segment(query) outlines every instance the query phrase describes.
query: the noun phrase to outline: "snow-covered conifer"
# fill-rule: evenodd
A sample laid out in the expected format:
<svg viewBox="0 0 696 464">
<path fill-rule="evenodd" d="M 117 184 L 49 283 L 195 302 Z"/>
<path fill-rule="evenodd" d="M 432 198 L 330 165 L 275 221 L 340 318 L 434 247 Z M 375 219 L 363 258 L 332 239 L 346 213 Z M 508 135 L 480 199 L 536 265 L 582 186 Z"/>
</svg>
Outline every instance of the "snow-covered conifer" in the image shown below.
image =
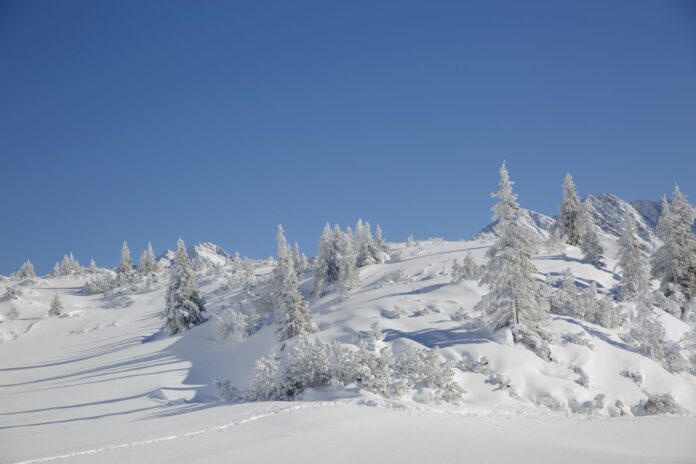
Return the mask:
<svg viewBox="0 0 696 464">
<path fill-rule="evenodd" d="M 573 179 L 570 174 L 566 174 L 563 183 L 563 194 L 562 201 L 559 206 L 559 215 L 554 226 L 558 231 L 558 235 L 567 243 L 571 245 L 579 246 L 581 242 L 582 231 L 579 223 L 579 219 L 581 212 L 581 205 Z"/>
<path fill-rule="evenodd" d="M 388 254 L 390 250 L 386 242 L 383 237 L 383 233 L 381 228 L 379 224 L 375 227 L 375 244 L 380 252 Z"/>
<path fill-rule="evenodd" d="M 55 264 L 53 271 L 53 276 L 66 276 L 75 274 L 79 274 L 82 270 L 81 266 L 79 262 L 74 256 L 72 252 L 64 256 L 62 261 Z"/>
<path fill-rule="evenodd" d="M 356 254 L 356 266 L 361 267 L 382 262 L 381 251 L 375 243 L 372 236 L 369 222 L 364 222 L 359 218 L 356 228 L 354 238 L 354 246 Z"/>
<path fill-rule="evenodd" d="M 283 228 L 279 224 L 277 237 L 278 253 L 276 266 L 273 272 L 271 298 L 271 303 L 275 312 L 276 333 L 280 341 L 285 341 L 298 335 L 305 335 L 316 331 L 307 302 L 301 295 L 291 252 L 286 240 Z"/>
<path fill-rule="evenodd" d="M 36 276 L 32 262 L 28 260 L 22 264 L 19 269 L 14 276 L 18 279 L 28 279 L 35 278 Z"/>
<path fill-rule="evenodd" d="M 461 264 L 460 264 L 456 258 L 453 261 L 451 272 L 453 283 L 463 279 L 466 280 L 477 280 L 480 276 L 480 267 L 474 260 L 470 252 L 467 252 Z"/>
<path fill-rule="evenodd" d="M 152 246 L 150 242 L 148 242 L 148 245 L 145 251 L 141 254 L 140 261 L 140 272 L 144 275 L 149 275 L 155 273 L 159 271 L 159 266 L 156 259 Z"/>
<path fill-rule="evenodd" d="M 205 321 L 204 315 L 205 311 L 204 305 L 196 284 L 195 275 L 191 266 L 186 248 L 183 240 L 179 239 L 175 259 L 170 270 L 169 285 L 166 297 L 166 307 L 163 313 L 164 323 L 163 328 L 171 335 L 175 335 L 201 324 Z"/>
<path fill-rule="evenodd" d="M 338 249 L 340 234 L 340 229 L 337 236 L 328 223 L 325 226 L 319 242 L 319 253 L 317 258 L 315 276 L 315 291 L 318 291 L 323 285 L 332 284 L 339 280 L 340 267 L 339 266 L 339 249 Z"/>
<path fill-rule="evenodd" d="M 535 242 L 528 229 L 518 221 L 519 206 L 517 202 L 517 195 L 513 193 L 507 169 L 504 163 L 500 169 L 500 189 L 492 195 L 500 200 L 493 208 L 494 218 L 497 222 L 495 229 L 498 238 L 494 244 L 487 252 L 489 260 L 483 271 L 480 283 L 490 286 L 490 292 L 483 297 L 477 306 L 483 313 L 488 326 L 494 330 L 517 325 L 523 326 L 536 333 L 542 333 L 541 326 L 547 315 L 549 305 L 544 298 L 539 284 L 534 276 L 536 269 L 530 260 L 535 251 Z"/>
<path fill-rule="evenodd" d="M 293 254 L 293 261 L 297 275 L 299 276 L 308 270 L 309 266 L 309 262 L 307 256 L 301 253 L 297 240 L 294 245 Z"/>
<path fill-rule="evenodd" d="M 121 253 L 120 262 L 116 270 L 117 274 L 121 277 L 125 277 L 130 276 L 133 270 L 132 261 L 130 251 L 126 242 L 124 241 L 121 248 Z"/>
<path fill-rule="evenodd" d="M 662 212 L 658 225 L 657 232 L 662 244 L 655 254 L 653 260 L 652 276 L 661 280 L 661 291 L 669 298 L 676 292 L 683 293 L 677 299 L 687 301 L 696 295 L 696 237 L 693 232 L 692 227 L 695 215 L 694 207 L 689 204 L 685 196 L 677 185 L 670 204 L 665 198 L 662 203 Z M 686 313 L 682 305 L 682 319 Z"/>
<path fill-rule="evenodd" d="M 594 266 L 600 268 L 604 266 L 603 257 L 604 250 L 600 243 L 595 224 L 589 209 L 589 205 L 586 203 L 581 205 L 580 214 L 578 219 L 580 232 L 581 233 L 579 246 L 583 252 L 585 260 Z"/>
<path fill-rule="evenodd" d="M 337 225 L 333 233 L 338 237 L 338 247 L 339 253 L 338 257 L 339 269 L 339 275 L 338 282 L 340 289 L 344 294 L 348 291 L 354 289 L 359 283 L 359 276 L 356 263 L 356 254 L 353 245 L 353 239 L 352 234 L 349 228 L 342 234 Z"/>
<path fill-rule="evenodd" d="M 632 214 L 628 210 L 624 212 L 622 235 L 620 241 L 620 245 L 618 266 L 622 271 L 622 280 L 620 286 L 620 296 L 622 300 L 629 301 L 634 301 L 643 296 L 649 291 L 649 277 L 646 262 L 641 252 L 640 247 L 636 234 L 636 223 Z"/>
<path fill-rule="evenodd" d="M 94 259 L 91 259 L 90 262 L 88 269 L 89 273 L 97 273 L 98 271 L 98 269 L 96 263 Z"/>
<path fill-rule="evenodd" d="M 649 304 L 642 300 L 637 303 L 634 316 L 631 321 L 628 333 L 621 338 L 645 355 L 659 362 L 663 362 L 667 353 L 665 341 L 665 329 L 655 315 Z"/>
<path fill-rule="evenodd" d="M 50 316 L 62 316 L 64 308 L 62 302 L 58 293 L 54 293 L 50 306 L 48 314 Z"/>
<path fill-rule="evenodd" d="M 18 319 L 19 317 L 19 312 L 17 308 L 13 305 L 10 309 L 7 316 L 8 320 L 13 321 Z"/>
</svg>

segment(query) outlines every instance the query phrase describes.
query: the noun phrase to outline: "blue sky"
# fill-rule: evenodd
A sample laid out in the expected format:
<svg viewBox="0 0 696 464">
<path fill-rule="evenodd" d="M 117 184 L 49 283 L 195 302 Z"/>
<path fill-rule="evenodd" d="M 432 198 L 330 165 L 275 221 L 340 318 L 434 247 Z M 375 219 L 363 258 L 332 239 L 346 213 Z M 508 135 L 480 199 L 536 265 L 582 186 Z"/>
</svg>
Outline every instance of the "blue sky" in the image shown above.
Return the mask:
<svg viewBox="0 0 696 464">
<path fill-rule="evenodd" d="M 44 273 L 70 249 L 85 263 L 93 256 L 99 265 L 115 266 L 123 239 L 137 255 L 151 240 L 158 253 L 182 236 L 187 242 L 212 241 L 248 257 L 274 254 L 275 224 L 284 223 L 289 238 L 313 254 L 324 222 L 354 223 L 359 216 L 382 225 L 388 239 L 437 236 L 455 239 L 469 237 L 488 221 L 500 162 L 506 159 L 523 206 L 553 214 L 565 171 L 572 172 L 582 195 L 611 192 L 628 199 L 661 197 L 677 182 L 696 200 L 696 2 L 660 1 L 519 2 L 511 1 L 426 2 L 106 1 L 0 1 L 0 149 L 2 175 L 3 223 L 0 232 L 0 273 L 10 273 L 28 258 Z"/>
</svg>

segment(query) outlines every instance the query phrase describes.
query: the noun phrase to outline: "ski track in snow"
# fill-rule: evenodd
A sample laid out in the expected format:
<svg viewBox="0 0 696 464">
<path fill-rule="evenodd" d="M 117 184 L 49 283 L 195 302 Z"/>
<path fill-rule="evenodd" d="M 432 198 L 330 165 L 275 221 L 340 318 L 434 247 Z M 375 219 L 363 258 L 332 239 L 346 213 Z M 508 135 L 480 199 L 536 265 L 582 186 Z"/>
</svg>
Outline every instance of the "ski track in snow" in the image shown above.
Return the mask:
<svg viewBox="0 0 696 464">
<path fill-rule="evenodd" d="M 123 449 L 160 443 L 173 440 L 190 438 L 204 434 L 214 432 L 222 432 L 235 427 L 252 423 L 275 416 L 293 412 L 297 410 L 330 406 L 342 405 L 345 403 L 337 402 L 323 402 L 318 403 L 294 405 L 286 408 L 278 408 L 242 419 L 236 420 L 216 427 L 204 428 L 189 432 L 171 435 L 150 439 L 112 445 L 108 445 L 96 448 L 57 455 L 15 462 L 11 464 L 30 464 L 55 461 L 65 459 L 91 455 L 112 451 L 118 451 Z"/>
</svg>

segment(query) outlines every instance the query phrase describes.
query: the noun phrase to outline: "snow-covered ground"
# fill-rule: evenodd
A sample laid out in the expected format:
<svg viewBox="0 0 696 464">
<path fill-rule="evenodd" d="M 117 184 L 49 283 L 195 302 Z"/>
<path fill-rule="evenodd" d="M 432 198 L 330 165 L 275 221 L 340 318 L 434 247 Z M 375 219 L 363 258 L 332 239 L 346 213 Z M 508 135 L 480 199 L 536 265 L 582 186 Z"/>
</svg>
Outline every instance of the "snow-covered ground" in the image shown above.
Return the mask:
<svg viewBox="0 0 696 464">
<path fill-rule="evenodd" d="M 465 392 L 460 404 L 431 404 L 418 394 L 395 401 L 351 390 L 322 389 L 306 391 L 302 402 L 221 403 L 212 387 L 213 379 L 227 379 L 241 391 L 249 386 L 255 360 L 280 349 L 270 325 L 247 338 L 235 337 L 219 340 L 213 320 L 179 336 L 159 336 L 166 281 L 135 294 L 105 297 L 80 293 L 86 277 L 38 279 L 21 283 L 19 299 L 0 302 L 0 314 L 5 318 L 12 305 L 20 311 L 18 320 L 0 322 L 0 462 L 44 462 L 61 459 L 77 462 L 396 462 L 544 462 L 562 457 L 566 462 L 694 462 L 696 455 L 696 376 L 671 372 L 626 345 L 618 336 L 619 331 L 552 314 L 547 329 L 551 336 L 552 362 L 546 362 L 523 346 L 506 343 L 505 334 L 494 335 L 466 324 L 476 316 L 474 306 L 486 289 L 467 279 L 453 284 L 449 273 L 454 257 L 461 261 L 468 251 L 481 263 L 491 238 L 483 236 L 478 240 L 451 242 L 437 240 L 395 245 L 393 261 L 361 268 L 361 285 L 343 300 L 334 292 L 312 302 L 311 308 L 322 342 L 357 343 L 357 334 L 379 320 L 386 342 L 395 349 L 410 343 L 439 348 L 442 356 L 457 363 L 487 357 L 490 372 L 507 377 L 506 386 L 491 381 L 491 375 L 455 368 L 455 379 Z M 542 279 L 554 279 L 569 267 L 582 285 L 594 281 L 603 292 L 616 285 L 613 237 L 602 237 L 610 258 L 602 271 L 581 261 L 579 250 L 568 246 L 565 255 L 542 254 L 533 259 Z M 211 314 L 234 305 L 245 297 L 239 288 L 227 288 L 225 277 L 200 273 L 199 282 Z M 679 416 L 634 417 L 630 409 L 651 394 L 671 393 L 685 413 Z M 670 340 L 677 341 L 689 326 L 666 314 L 660 315 Z M 590 402 L 604 394 L 603 404 L 589 415 L 571 414 L 569 405 Z M 53 293 L 59 293 L 69 317 L 46 317 Z M 566 342 L 562 335 L 583 332 L 593 347 Z M 640 383 L 619 373 L 623 371 L 640 374 Z M 200 253 L 216 254 L 214 246 L 206 245 Z M 304 275 L 303 289 L 311 288 L 311 276 Z M 0 294 L 17 282 L 2 282 Z M 224 269 L 230 259 L 224 258 L 215 264 Z M 401 311 L 400 318 L 384 317 Z M 259 266 L 258 274 L 270 271 Z"/>
</svg>

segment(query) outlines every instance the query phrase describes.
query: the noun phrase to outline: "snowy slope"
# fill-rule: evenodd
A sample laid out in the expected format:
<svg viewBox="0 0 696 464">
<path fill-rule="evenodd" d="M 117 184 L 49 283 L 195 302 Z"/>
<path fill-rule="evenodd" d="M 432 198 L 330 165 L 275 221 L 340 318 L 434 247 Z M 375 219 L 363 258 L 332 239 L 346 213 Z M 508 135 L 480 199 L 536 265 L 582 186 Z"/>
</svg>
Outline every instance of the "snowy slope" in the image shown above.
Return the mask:
<svg viewBox="0 0 696 464">
<path fill-rule="evenodd" d="M 499 439 L 495 431 L 509 427 L 531 428 L 509 439 L 528 452 L 529 462 L 549 457 L 555 446 L 569 446 L 577 451 L 576 462 L 590 456 L 607 463 L 642 457 L 647 462 L 685 462 L 696 453 L 696 447 L 683 430 L 696 431 L 694 418 L 663 419 L 631 418 L 631 408 L 650 394 L 671 393 L 686 413 L 696 413 L 696 378 L 688 373 L 672 373 L 624 344 L 615 331 L 565 317 L 551 315 L 549 325 L 553 363 L 545 362 L 523 346 L 509 344 L 504 335 L 468 327 L 477 315 L 473 307 L 486 290 L 473 281 L 451 282 L 450 265 L 470 252 L 480 264 L 491 242 L 484 237 L 473 241 L 423 241 L 411 246 L 394 244 L 394 261 L 361 269 L 361 286 L 343 300 L 333 293 L 313 301 L 311 307 L 321 341 L 356 343 L 360 333 L 379 320 L 387 343 L 397 351 L 407 343 L 439 348 L 442 356 L 457 363 L 486 357 L 491 371 L 509 379 L 505 386 L 491 381 L 491 375 L 456 369 L 454 378 L 466 392 L 460 405 L 432 405 L 417 395 L 394 401 L 350 389 L 338 392 L 330 388 L 306 391 L 302 403 L 220 404 L 212 384 L 214 379 L 227 379 L 241 391 L 249 385 L 255 360 L 280 349 L 270 325 L 247 338 L 235 336 L 219 341 L 213 320 L 180 336 L 164 337 L 158 334 L 166 282 L 164 278 L 131 294 L 85 296 L 80 293 L 85 277 L 44 279 L 0 283 L 0 296 L 12 284 L 20 294 L 17 300 L 0 302 L 0 312 L 4 317 L 13 305 L 21 312 L 18 320 L 0 322 L 2 364 L 0 386 L 2 463 L 59 455 L 83 452 L 97 463 L 127 458 L 143 462 L 165 455 L 175 462 L 227 462 L 228 457 L 262 456 L 271 461 L 278 456 L 264 443 L 286 443 L 285 429 L 301 426 L 308 431 L 304 440 L 316 442 L 319 457 L 322 442 L 341 437 L 339 447 L 356 440 L 371 442 L 374 455 L 386 458 L 402 433 L 415 430 L 439 448 L 432 455 L 448 463 L 456 455 L 463 429 L 477 437 L 469 442 L 471 457 L 490 458 L 489 446 Z M 199 282 L 210 314 L 246 304 L 244 291 L 229 283 L 234 261 L 222 262 L 217 247 L 204 244 L 193 249 L 200 257 L 208 252 L 212 265 L 198 270 Z M 570 267 L 581 285 L 595 281 L 603 292 L 617 283 L 612 257 L 602 271 L 582 262 L 578 248 L 568 247 L 565 255 L 541 254 L 534 259 L 541 279 L 553 279 Z M 605 394 L 603 407 L 594 413 L 597 427 L 588 432 L 584 419 L 564 419 L 573 405 L 590 401 Z M 48 306 L 54 293 L 59 293 L 71 317 L 47 318 Z M 681 337 L 687 326 L 665 313 L 660 317 L 672 341 Z M 652 434 L 670 436 L 674 444 L 668 448 L 640 442 L 640 438 Z M 544 449 L 534 448 L 533 430 L 553 436 L 553 446 Z M 563 335 L 583 332 L 594 347 L 563 342 Z M 408 462 L 422 446 L 400 448 L 397 454 Z M 618 414 L 617 399 L 629 417 L 607 422 L 606 416 Z M 372 438 L 378 431 L 376 423 L 388 428 L 381 446 Z M 613 256 L 616 241 L 607 234 L 602 240 Z M 641 374 L 641 384 L 620 374 L 624 371 Z M 340 462 L 355 462 L 356 454 L 348 450 Z M 597 441 L 588 445 L 583 438 L 587 432 L 597 435 Z M 622 445 L 629 430 L 636 431 L 630 446 Z M 303 276 L 303 289 L 312 288 L 311 275 Z M 398 307 L 403 315 L 397 319 L 385 318 Z M 519 454 L 511 450 L 501 461 L 510 461 Z M 271 267 L 257 267 L 258 275 L 270 273 Z M 204 448 L 189 449 L 186 443 L 192 441 Z M 579 382 L 582 371 L 588 381 Z"/>
</svg>

